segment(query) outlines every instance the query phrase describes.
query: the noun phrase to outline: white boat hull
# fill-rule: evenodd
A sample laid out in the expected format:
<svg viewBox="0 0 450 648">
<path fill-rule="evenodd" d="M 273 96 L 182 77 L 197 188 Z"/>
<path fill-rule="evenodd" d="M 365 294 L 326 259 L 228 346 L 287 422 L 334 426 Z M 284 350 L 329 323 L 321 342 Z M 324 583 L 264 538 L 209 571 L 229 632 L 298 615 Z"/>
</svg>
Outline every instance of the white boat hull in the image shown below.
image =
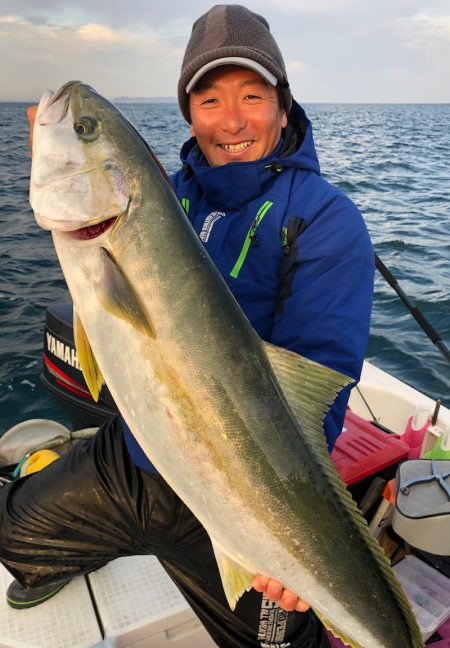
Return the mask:
<svg viewBox="0 0 450 648">
<path fill-rule="evenodd" d="M 374 418 L 376 422 L 398 435 L 403 435 L 410 417 L 416 415 L 423 420 L 428 416 L 431 420 L 436 406 L 436 401 L 365 360 L 360 382 L 357 387 L 352 390 L 349 402 L 350 409 L 363 418 L 367 420 Z M 450 409 L 441 406 L 435 424 L 436 436 L 447 431 L 450 435 Z"/>
</svg>

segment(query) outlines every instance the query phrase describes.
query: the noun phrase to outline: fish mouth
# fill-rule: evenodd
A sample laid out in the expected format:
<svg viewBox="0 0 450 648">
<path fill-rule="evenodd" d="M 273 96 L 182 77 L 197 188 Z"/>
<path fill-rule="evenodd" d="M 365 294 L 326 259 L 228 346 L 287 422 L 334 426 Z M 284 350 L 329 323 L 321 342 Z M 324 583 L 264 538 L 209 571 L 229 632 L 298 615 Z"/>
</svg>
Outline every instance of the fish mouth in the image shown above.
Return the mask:
<svg viewBox="0 0 450 648">
<path fill-rule="evenodd" d="M 90 240 L 95 239 L 102 235 L 114 225 L 118 218 L 119 217 L 115 216 L 102 221 L 95 224 L 84 227 L 66 232 L 66 234 L 73 238 L 80 240 Z"/>
<path fill-rule="evenodd" d="M 90 241 L 98 238 L 107 232 L 112 229 L 118 230 L 127 218 L 129 214 L 132 199 L 130 196 L 124 211 L 115 210 L 112 216 L 103 213 L 103 218 L 96 219 L 85 219 L 88 224 L 84 225 L 82 220 L 77 219 L 59 220 L 55 220 L 41 215 L 35 211 L 35 217 L 38 224 L 44 229 L 50 230 L 55 234 L 82 241 Z"/>
</svg>

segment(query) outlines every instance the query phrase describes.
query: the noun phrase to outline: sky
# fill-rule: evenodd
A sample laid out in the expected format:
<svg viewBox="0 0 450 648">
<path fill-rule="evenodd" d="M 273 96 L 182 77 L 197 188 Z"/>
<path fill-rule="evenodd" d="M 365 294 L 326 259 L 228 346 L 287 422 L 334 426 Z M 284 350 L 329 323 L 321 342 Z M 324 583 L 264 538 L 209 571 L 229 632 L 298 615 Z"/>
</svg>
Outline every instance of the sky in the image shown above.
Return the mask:
<svg viewBox="0 0 450 648">
<path fill-rule="evenodd" d="M 245 5 L 266 18 L 283 54 L 293 95 L 299 102 L 450 103 L 450 0 L 246 0 Z M 0 0 L 0 101 L 35 101 L 47 89 L 55 90 L 68 80 L 77 79 L 89 84 L 106 97 L 174 97 L 184 50 L 190 34 L 193 21 L 209 9 L 213 3 L 199 0 L 8 0 Z"/>
</svg>

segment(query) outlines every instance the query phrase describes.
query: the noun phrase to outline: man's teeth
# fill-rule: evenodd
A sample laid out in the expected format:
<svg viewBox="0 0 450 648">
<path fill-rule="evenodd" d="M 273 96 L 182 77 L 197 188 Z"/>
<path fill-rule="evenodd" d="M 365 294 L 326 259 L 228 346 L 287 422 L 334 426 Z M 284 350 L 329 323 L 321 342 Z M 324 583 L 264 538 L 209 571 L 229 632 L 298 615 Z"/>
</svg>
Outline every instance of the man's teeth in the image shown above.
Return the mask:
<svg viewBox="0 0 450 648">
<path fill-rule="evenodd" d="M 221 144 L 220 146 L 226 151 L 231 153 L 235 153 L 240 152 L 244 150 L 249 147 L 252 143 L 252 141 L 245 141 L 247 142 L 243 142 L 236 144 Z"/>
</svg>

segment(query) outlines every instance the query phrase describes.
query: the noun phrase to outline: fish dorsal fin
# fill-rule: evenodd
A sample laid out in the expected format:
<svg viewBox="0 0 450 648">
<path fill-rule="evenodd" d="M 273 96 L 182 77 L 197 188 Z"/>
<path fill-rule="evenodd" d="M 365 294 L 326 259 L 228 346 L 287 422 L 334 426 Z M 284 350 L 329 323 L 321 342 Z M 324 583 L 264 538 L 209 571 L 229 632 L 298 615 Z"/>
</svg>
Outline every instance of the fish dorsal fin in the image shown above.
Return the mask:
<svg viewBox="0 0 450 648">
<path fill-rule="evenodd" d="M 328 410 L 341 388 L 353 382 L 350 378 L 338 372 L 286 349 L 265 342 L 264 346 L 272 367 L 288 403 L 302 430 L 308 438 L 308 440 L 320 454 L 327 454 L 325 439 L 323 432 L 323 421 Z"/>
<path fill-rule="evenodd" d="M 228 557 L 217 542 L 211 539 L 225 595 L 232 611 L 234 610 L 237 603 L 240 598 L 245 591 L 249 591 L 255 578 L 256 574 L 253 574 Z"/>
<path fill-rule="evenodd" d="M 352 382 L 350 378 L 288 350 L 264 342 L 267 355 L 290 408 L 299 425 L 301 431 L 327 476 L 330 484 L 338 496 L 343 506 L 343 511 L 350 516 L 361 536 L 362 541 L 366 543 L 380 570 L 388 582 L 402 612 L 411 637 L 411 648 L 422 648 L 423 644 L 422 636 L 409 602 L 384 552 L 369 531 L 367 523 L 340 477 L 328 452 L 323 431 L 323 419 L 340 388 Z M 354 648 L 360 648 L 354 641 L 342 636 L 337 628 L 331 627 L 326 618 L 322 618 L 323 623 L 336 636 Z"/>
<path fill-rule="evenodd" d="M 350 378 L 318 363 L 286 349 L 265 342 L 265 349 L 277 379 L 289 406 L 309 447 L 315 456 L 317 461 L 321 465 L 340 496 L 350 500 L 355 508 L 354 503 L 343 484 L 329 455 L 322 423 L 331 404 L 342 387 L 353 382 Z"/>
<path fill-rule="evenodd" d="M 85 381 L 94 400 L 97 402 L 101 388 L 104 383 L 103 377 L 94 355 L 83 325 L 74 307 L 73 313 L 74 327 L 74 338 L 77 355 Z"/>
</svg>

